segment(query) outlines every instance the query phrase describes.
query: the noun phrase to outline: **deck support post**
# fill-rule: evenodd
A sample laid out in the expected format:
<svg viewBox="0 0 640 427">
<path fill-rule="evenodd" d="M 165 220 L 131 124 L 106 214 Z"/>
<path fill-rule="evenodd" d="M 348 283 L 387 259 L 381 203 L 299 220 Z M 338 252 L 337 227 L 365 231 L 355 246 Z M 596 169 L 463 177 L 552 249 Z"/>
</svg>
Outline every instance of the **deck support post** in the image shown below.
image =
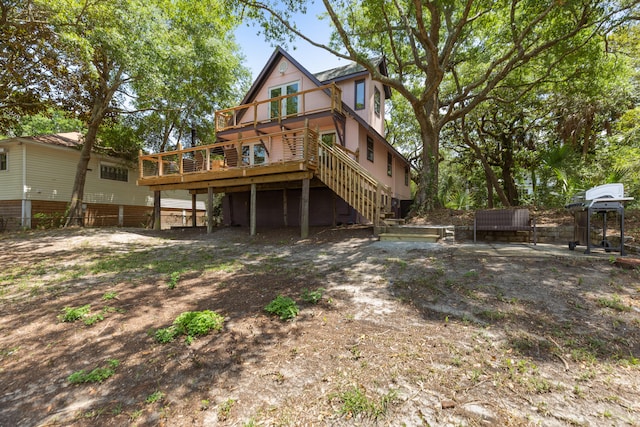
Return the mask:
<svg viewBox="0 0 640 427">
<path fill-rule="evenodd" d="M 287 190 L 285 187 L 283 190 L 283 219 L 284 227 L 288 227 L 288 207 Z"/>
<path fill-rule="evenodd" d="M 192 195 L 192 210 L 191 208 L 192 214 L 192 226 L 194 229 L 197 225 L 197 196 L 194 192 Z"/>
<path fill-rule="evenodd" d="M 157 190 L 155 191 L 154 192 L 154 220 L 153 229 L 156 230 L 161 230 L 161 191 Z"/>
<path fill-rule="evenodd" d="M 207 234 L 211 234 L 213 230 L 213 198 L 214 194 L 213 189 L 212 187 L 208 187 L 207 190 L 208 190 L 207 197 Z"/>
<path fill-rule="evenodd" d="M 309 204 L 310 182 L 310 178 L 306 178 L 302 180 L 301 212 L 300 222 L 301 224 L 301 238 L 306 239 L 309 234 Z"/>
<path fill-rule="evenodd" d="M 254 183 L 251 184 L 250 208 L 250 233 L 251 237 L 256 235 L 256 209 L 257 189 L 257 185 Z"/>
</svg>

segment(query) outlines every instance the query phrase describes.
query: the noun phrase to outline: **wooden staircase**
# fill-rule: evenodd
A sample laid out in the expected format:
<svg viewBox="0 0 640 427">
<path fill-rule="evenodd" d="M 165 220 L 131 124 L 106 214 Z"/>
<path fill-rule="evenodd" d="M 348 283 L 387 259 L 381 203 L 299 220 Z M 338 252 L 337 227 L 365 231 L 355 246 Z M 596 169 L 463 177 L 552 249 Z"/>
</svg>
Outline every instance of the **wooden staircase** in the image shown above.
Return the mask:
<svg viewBox="0 0 640 427">
<path fill-rule="evenodd" d="M 376 229 L 385 226 L 384 219 L 391 215 L 391 205 L 392 193 L 389 187 L 381 183 L 355 160 L 337 146 L 331 146 L 319 141 L 318 148 L 319 158 L 316 173 L 317 177 L 369 221 L 371 221 Z"/>
</svg>

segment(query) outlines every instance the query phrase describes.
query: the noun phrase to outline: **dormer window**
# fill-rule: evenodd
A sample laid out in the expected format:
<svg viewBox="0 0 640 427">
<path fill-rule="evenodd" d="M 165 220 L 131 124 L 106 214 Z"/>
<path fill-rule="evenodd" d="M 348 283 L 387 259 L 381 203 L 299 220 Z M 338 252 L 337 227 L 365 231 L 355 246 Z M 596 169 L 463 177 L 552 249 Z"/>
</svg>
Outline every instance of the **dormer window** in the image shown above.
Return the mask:
<svg viewBox="0 0 640 427">
<path fill-rule="evenodd" d="M 381 112 L 381 95 L 380 91 L 376 86 L 374 89 L 374 111 L 377 116 L 380 116 Z"/>
<path fill-rule="evenodd" d="M 269 98 L 281 98 L 270 103 L 270 118 L 284 118 L 288 116 L 292 116 L 298 114 L 298 96 L 289 96 L 299 92 L 299 82 L 292 82 L 279 86 L 273 87 L 269 89 Z"/>
<path fill-rule="evenodd" d="M 354 106 L 356 110 L 360 110 L 365 108 L 365 80 L 359 80 L 355 82 L 355 104 Z"/>
</svg>

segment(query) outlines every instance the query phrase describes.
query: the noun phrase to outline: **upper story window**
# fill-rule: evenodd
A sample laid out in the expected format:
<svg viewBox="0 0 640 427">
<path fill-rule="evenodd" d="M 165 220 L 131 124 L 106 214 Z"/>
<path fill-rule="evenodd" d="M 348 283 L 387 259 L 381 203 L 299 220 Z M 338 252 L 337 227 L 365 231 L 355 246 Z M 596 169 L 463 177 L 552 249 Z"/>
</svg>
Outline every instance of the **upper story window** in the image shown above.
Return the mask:
<svg viewBox="0 0 640 427">
<path fill-rule="evenodd" d="M 7 153 L 0 153 L 0 171 L 3 171 L 8 169 L 8 158 Z"/>
<path fill-rule="evenodd" d="M 410 176 L 410 174 L 409 167 L 405 167 L 404 178 L 404 182 L 405 186 L 409 186 Z"/>
<path fill-rule="evenodd" d="M 286 96 L 288 95 L 292 95 L 299 92 L 299 82 L 292 82 L 279 86 L 273 87 L 269 89 L 269 97 L 271 98 L 286 97 L 270 102 L 270 118 L 275 118 L 284 117 L 298 114 L 298 96 Z"/>
<path fill-rule="evenodd" d="M 100 179 L 116 180 L 114 181 L 128 182 L 128 169 L 125 167 L 113 165 L 112 164 L 102 163 L 100 166 Z"/>
<path fill-rule="evenodd" d="M 356 110 L 365 109 L 365 80 L 359 80 L 355 82 L 355 103 L 354 105 Z"/>
<path fill-rule="evenodd" d="M 378 88 L 376 86 L 374 89 L 374 111 L 377 116 L 380 116 L 381 112 L 381 94 Z"/>
<path fill-rule="evenodd" d="M 374 143 L 372 138 L 368 136 L 367 137 L 367 160 L 374 162 Z"/>
<path fill-rule="evenodd" d="M 387 158 L 387 174 L 388 176 L 392 176 L 393 162 L 393 157 L 391 153 L 388 153 Z"/>
</svg>

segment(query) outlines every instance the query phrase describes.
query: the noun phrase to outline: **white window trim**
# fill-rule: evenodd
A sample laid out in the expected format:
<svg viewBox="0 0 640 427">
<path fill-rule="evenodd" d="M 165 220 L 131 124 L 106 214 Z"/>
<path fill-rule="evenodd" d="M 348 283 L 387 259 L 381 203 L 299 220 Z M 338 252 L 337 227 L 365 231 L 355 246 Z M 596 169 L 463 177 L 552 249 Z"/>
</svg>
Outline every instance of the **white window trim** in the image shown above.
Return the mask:
<svg viewBox="0 0 640 427">
<path fill-rule="evenodd" d="M 268 99 L 272 98 L 271 94 L 272 90 L 277 89 L 281 89 L 281 96 L 285 96 L 287 87 L 292 85 L 297 84 L 298 88 L 297 93 L 302 92 L 302 87 L 301 80 L 295 80 L 282 84 L 273 86 L 268 88 Z M 292 98 L 285 98 L 281 100 L 280 111 L 280 117 L 286 117 L 287 100 Z M 300 100 L 298 95 L 297 110 L 295 114 L 300 114 Z M 271 120 L 279 117 L 272 117 L 271 112 L 271 102 L 269 105 L 269 117 Z"/>
<path fill-rule="evenodd" d="M 110 162 L 100 161 L 99 166 L 99 178 L 102 180 L 113 181 L 117 182 L 128 183 L 129 181 L 130 168 L 121 164 L 114 163 Z M 102 173 L 102 168 L 103 166 L 119 168 L 127 171 L 127 180 L 125 181 L 121 180 L 117 180 L 109 178 L 103 178 Z"/>
</svg>

